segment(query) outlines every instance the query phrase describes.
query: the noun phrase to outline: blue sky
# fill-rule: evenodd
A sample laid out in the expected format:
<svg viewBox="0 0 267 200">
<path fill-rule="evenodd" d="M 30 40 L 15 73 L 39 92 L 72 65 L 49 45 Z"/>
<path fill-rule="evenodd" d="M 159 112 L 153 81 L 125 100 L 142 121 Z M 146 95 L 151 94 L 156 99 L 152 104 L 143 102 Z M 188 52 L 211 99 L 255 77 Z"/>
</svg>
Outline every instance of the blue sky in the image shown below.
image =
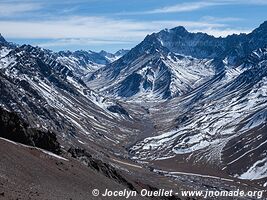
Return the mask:
<svg viewBox="0 0 267 200">
<path fill-rule="evenodd" d="M 195 32 L 201 31 L 216 36 L 225 36 L 229 34 L 243 32 L 247 33 L 260 25 L 263 21 L 267 20 L 267 0 L 208 0 L 196 1 L 190 0 L 186 1 L 170 0 L 96 0 L 48 0 L 44 1 L 38 0 L 0 0 L 0 33 L 8 40 L 20 44 L 30 44 L 50 49 L 57 51 L 62 50 L 76 50 L 81 49 L 99 51 L 102 49 L 112 52 L 122 48 L 129 49 L 133 47 L 141 41 L 148 34 L 159 31 L 165 28 L 171 28 L 181 25 L 190 31 Z"/>
</svg>

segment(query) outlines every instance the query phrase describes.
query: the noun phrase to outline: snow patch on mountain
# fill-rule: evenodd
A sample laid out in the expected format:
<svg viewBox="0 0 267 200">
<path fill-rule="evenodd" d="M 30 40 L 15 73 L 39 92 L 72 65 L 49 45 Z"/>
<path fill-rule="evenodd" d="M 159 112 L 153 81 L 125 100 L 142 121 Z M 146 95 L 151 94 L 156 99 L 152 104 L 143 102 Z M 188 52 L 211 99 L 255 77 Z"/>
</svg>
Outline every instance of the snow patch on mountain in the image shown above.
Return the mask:
<svg viewBox="0 0 267 200">
<path fill-rule="evenodd" d="M 267 158 L 263 158 L 265 159 L 259 160 L 252 165 L 246 172 L 239 176 L 240 179 L 244 179 L 255 180 L 265 178 L 267 177 Z"/>
</svg>

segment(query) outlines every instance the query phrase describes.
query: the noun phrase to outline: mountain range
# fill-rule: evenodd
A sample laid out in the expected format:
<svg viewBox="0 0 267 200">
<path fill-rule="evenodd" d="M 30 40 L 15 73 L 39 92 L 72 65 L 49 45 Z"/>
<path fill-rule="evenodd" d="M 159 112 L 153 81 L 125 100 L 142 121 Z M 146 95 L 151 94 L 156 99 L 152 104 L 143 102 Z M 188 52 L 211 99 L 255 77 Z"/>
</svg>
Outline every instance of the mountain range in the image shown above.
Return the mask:
<svg viewBox="0 0 267 200">
<path fill-rule="evenodd" d="M 243 60 L 247 56 L 254 50 L 265 47 L 266 36 L 263 31 L 267 29 L 264 22 L 260 27 L 249 34 L 232 35 L 225 38 L 218 38 L 202 33 L 190 33 L 183 27 L 178 27 L 168 30 L 167 29 L 147 36 L 141 43 L 134 48 L 124 57 L 96 71 L 92 74 L 84 79 L 87 85 L 103 94 L 130 99 L 142 98 L 149 99 L 168 99 L 185 94 L 197 87 L 215 75 L 221 73 L 224 69 L 224 60 L 228 65 L 237 66 L 242 64 Z"/>
<path fill-rule="evenodd" d="M 209 189 L 213 187 L 220 189 L 243 188 L 264 190 L 267 186 L 267 133 L 267 21 L 248 34 L 236 34 L 218 38 L 204 33 L 191 33 L 181 26 L 171 29 L 166 29 L 146 36 L 142 42 L 130 50 L 121 50 L 113 54 L 103 51 L 99 52 L 87 51 L 63 51 L 57 52 L 29 45 L 17 45 L 7 42 L 0 34 L 0 87 L 1 137 L 26 145 L 34 146 L 58 154 L 67 159 L 73 159 L 97 171 L 129 188 L 138 190 L 143 186 L 159 188 L 150 182 L 145 184 L 147 178 L 153 180 L 163 177 L 160 183 L 170 188 L 170 181 L 187 188 Z"/>
</svg>

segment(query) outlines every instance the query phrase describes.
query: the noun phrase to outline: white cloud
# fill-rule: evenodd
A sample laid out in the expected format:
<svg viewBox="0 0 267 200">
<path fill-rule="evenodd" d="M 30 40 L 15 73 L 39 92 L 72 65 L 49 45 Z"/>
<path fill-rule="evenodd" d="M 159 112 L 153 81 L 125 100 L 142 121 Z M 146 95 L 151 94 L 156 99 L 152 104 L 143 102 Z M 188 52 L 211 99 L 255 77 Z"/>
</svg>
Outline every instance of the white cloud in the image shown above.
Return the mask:
<svg viewBox="0 0 267 200">
<path fill-rule="evenodd" d="M 40 43 L 36 45 L 39 46 L 46 48 L 47 47 L 55 47 L 62 46 L 62 47 L 66 46 L 77 45 L 81 46 L 98 45 L 104 45 L 123 44 L 127 45 L 128 44 L 139 43 L 145 37 L 142 37 L 138 38 L 133 38 L 129 40 L 109 40 L 99 39 L 81 38 L 83 39 L 74 38 L 60 39 L 50 42 Z M 216 37 L 225 37 L 229 35 L 235 34 L 246 33 L 246 34 L 251 32 L 251 30 L 245 29 L 232 29 L 228 28 L 224 29 L 214 28 L 202 28 L 196 29 L 198 28 L 188 28 L 189 31 L 195 33 L 200 32 L 215 36 Z"/>
<path fill-rule="evenodd" d="M 204 32 L 216 36 L 226 36 L 234 33 L 249 32 L 250 30 L 245 29 L 231 28 L 225 23 L 229 22 L 239 21 L 243 19 L 229 17 L 225 18 L 219 18 L 208 16 L 203 17 L 195 21 L 167 20 L 163 20 L 141 21 L 125 19 L 114 19 L 106 17 L 100 17 L 92 16 L 84 17 L 78 16 L 58 17 L 69 15 L 80 8 L 75 6 L 78 3 L 98 0 L 81 0 L 73 1 L 69 0 L 61 1 L 49 0 L 45 1 L 37 0 L 0 0 L 0 17 L 9 17 L 9 20 L 0 20 L 1 33 L 8 38 L 23 39 L 48 39 L 48 42 L 37 44 L 43 47 L 50 47 L 76 45 L 86 46 L 93 45 L 99 45 L 128 44 L 139 43 L 148 34 L 159 31 L 166 28 L 172 28 L 178 26 L 183 26 L 188 30 L 192 32 Z M 136 12 L 124 13 L 125 15 L 154 14 L 185 12 L 194 11 L 210 7 L 225 5 L 267 5 L 267 0 L 204 0 L 179 3 L 174 5 L 157 8 L 141 12 Z M 37 11 L 33 17 L 36 19 L 21 18 L 22 14 L 41 10 L 39 17 Z M 43 12 L 52 8 L 51 4 L 62 5 L 61 9 L 56 13 L 52 12 Z M 64 6 L 73 4 L 73 6 Z M 115 14 L 113 17 L 119 17 Z M 121 16 L 123 13 L 119 13 Z"/>
<path fill-rule="evenodd" d="M 267 5 L 267 1 L 265 0 L 220 0 L 223 2 L 230 4 L 243 5 L 241 4 L 250 5 Z"/>
<path fill-rule="evenodd" d="M 119 20 L 102 17 L 68 17 L 70 18 L 55 19 L 39 21 L 0 21 L 0 25 L 2 33 L 10 38 L 32 38 L 30 39 L 39 38 L 59 39 L 66 38 L 89 38 L 103 40 L 103 39 L 122 40 L 120 41 L 128 40 L 139 39 L 152 32 L 160 30 L 164 28 L 170 28 L 181 25 L 188 28 L 193 27 L 204 27 L 213 28 L 224 27 L 224 24 L 203 22 L 187 21 L 147 21 L 143 22 L 130 20 Z"/>
<path fill-rule="evenodd" d="M 229 2 L 213 0 L 208 0 L 206 1 L 200 1 L 184 3 L 180 3 L 155 9 L 138 12 L 132 12 L 116 13 L 119 15 L 137 15 L 154 14 L 173 13 L 185 12 L 189 12 L 199 10 L 207 7 L 216 6 L 227 4 L 229 3 Z"/>
<path fill-rule="evenodd" d="M 42 47 L 44 48 L 59 47 L 67 47 L 75 45 L 80 46 L 98 45 L 102 45 L 125 44 L 129 44 L 133 43 L 129 41 L 125 41 L 107 40 L 96 40 L 88 38 L 84 38 L 80 39 L 76 38 L 67 38 L 65 39 L 59 39 L 47 42 L 39 43 L 38 43 L 34 45 Z"/>
<path fill-rule="evenodd" d="M 225 17 L 221 18 L 210 16 L 205 16 L 200 19 L 203 21 L 207 21 L 211 23 L 211 22 L 214 23 L 218 23 L 233 22 L 241 21 L 245 20 L 243 18 L 229 17 Z"/>
<path fill-rule="evenodd" d="M 219 5 L 221 4 L 220 2 L 210 1 L 201 1 L 203 2 L 198 2 L 182 3 L 174 5 L 161 8 L 156 9 L 149 11 L 143 13 L 146 14 L 150 14 L 165 13 L 182 12 L 194 11 L 197 10 L 207 7 Z"/>
<path fill-rule="evenodd" d="M 42 8 L 41 4 L 37 3 L 0 3 L 0 16 L 7 16 L 18 15 L 22 13 L 26 13 L 26 12 L 38 10 Z"/>
<path fill-rule="evenodd" d="M 235 30 L 227 29 L 226 25 L 222 23 L 202 21 L 177 21 L 173 20 L 159 21 L 145 21 L 121 20 L 102 17 L 84 17 L 74 16 L 72 17 L 39 21 L 0 21 L 1 33 L 8 38 L 25 39 L 50 39 L 51 41 L 39 45 L 45 47 L 73 45 L 89 45 L 118 44 L 122 44 L 139 43 L 147 34 L 151 34 L 153 32 L 157 32 L 165 28 L 172 28 L 178 26 L 184 26 L 190 31 L 203 31 L 216 36 L 225 36 L 229 34 L 244 32 L 243 30 Z"/>
<path fill-rule="evenodd" d="M 202 9 L 209 7 L 217 6 L 230 5 L 267 5 L 267 1 L 265 0 L 202 0 L 204 1 L 199 1 L 183 3 L 180 3 L 155 9 L 138 12 L 132 12 L 116 13 L 119 15 L 135 15 L 154 14 L 172 13 L 189 12 L 194 11 Z"/>
</svg>

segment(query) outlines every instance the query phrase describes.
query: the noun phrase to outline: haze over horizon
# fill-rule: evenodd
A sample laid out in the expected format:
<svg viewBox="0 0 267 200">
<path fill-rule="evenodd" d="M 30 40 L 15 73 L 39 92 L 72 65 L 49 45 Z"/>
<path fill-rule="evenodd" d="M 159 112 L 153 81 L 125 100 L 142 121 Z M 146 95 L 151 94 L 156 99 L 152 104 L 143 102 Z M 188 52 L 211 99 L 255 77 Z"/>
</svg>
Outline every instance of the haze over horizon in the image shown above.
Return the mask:
<svg viewBox="0 0 267 200">
<path fill-rule="evenodd" d="M 44 2 L 39 0 L 2 0 L 0 3 L 0 23 L 1 29 L 0 33 L 9 41 L 20 44 L 29 44 L 46 48 L 56 51 L 63 50 L 76 50 L 81 49 L 99 51 L 103 49 L 110 52 L 114 52 L 119 49 L 130 49 L 139 43 L 148 34 L 159 31 L 165 28 L 172 28 L 178 26 L 184 26 L 188 31 L 195 32 L 204 32 L 216 36 L 225 36 L 235 33 L 248 33 L 258 26 L 267 19 L 266 9 L 267 2 L 263 0 L 221 0 L 183 1 L 168 0 L 163 2 L 158 0 L 153 0 L 129 2 L 120 0 L 100 0 L 102 1 L 90 0 L 64 1 L 62 0 L 56 1 L 49 0 Z M 257 13 L 257 15 L 251 15 L 248 13 Z"/>
</svg>

